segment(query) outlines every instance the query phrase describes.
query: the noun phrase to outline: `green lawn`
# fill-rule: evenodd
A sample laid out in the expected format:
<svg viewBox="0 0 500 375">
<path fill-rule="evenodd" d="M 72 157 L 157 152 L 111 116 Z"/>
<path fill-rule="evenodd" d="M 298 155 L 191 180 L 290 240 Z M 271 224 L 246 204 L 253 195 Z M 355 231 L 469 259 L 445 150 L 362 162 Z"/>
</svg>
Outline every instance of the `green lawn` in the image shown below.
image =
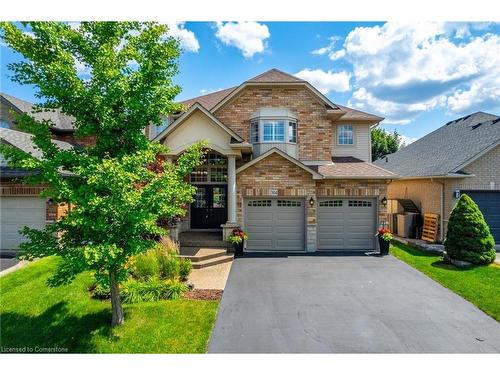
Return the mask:
<svg viewBox="0 0 500 375">
<path fill-rule="evenodd" d="M 57 259 L 49 258 L 35 262 L 22 269 L 0 278 L 0 347 L 38 347 L 49 348 L 53 347 L 66 348 L 69 352 L 90 353 L 206 353 L 207 344 L 215 319 L 218 303 L 214 301 L 205 301 L 183 300 L 142 303 L 124 306 L 126 322 L 123 326 L 112 329 L 109 324 L 111 319 L 110 302 L 91 299 L 87 290 L 93 281 L 88 273 L 80 275 L 71 285 L 54 288 L 46 287 L 46 281 L 54 269 Z"/>
<path fill-rule="evenodd" d="M 477 266 L 464 269 L 460 269 L 452 265 L 444 263 L 441 256 L 428 254 L 409 246 L 395 242 L 393 242 L 390 250 L 391 254 L 402 260 L 463 297 L 500 322 L 500 266 L 493 264 L 486 266 Z"/>
</svg>

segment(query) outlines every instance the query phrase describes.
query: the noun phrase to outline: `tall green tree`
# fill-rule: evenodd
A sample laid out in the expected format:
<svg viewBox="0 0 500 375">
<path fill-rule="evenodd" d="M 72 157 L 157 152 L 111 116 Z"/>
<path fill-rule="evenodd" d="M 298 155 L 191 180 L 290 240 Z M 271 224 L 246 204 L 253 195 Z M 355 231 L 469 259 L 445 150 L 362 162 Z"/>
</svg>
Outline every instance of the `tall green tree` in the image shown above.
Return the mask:
<svg viewBox="0 0 500 375">
<path fill-rule="evenodd" d="M 376 128 L 371 131 L 372 158 L 373 162 L 374 161 L 386 155 L 398 151 L 401 146 L 404 146 L 404 142 L 403 142 L 400 134 L 395 130 L 391 133 L 384 130 L 380 128 Z"/>
<path fill-rule="evenodd" d="M 24 228 L 23 233 L 30 239 L 21 246 L 26 259 L 56 255 L 61 257 L 60 266 L 49 281 L 50 286 L 70 283 L 81 271 L 92 270 L 99 282 L 111 286 L 112 325 L 122 324 L 124 320 L 118 283 L 126 277 L 125 264 L 130 257 L 151 247 L 155 238 L 167 232 L 156 224 L 159 218 L 167 218 L 183 214 L 185 205 L 191 201 L 195 190 L 184 180 L 188 173 L 200 163 L 203 152 L 203 144 L 195 145 L 182 155 L 175 164 L 162 162 L 158 155 L 168 152 L 162 145 L 149 142 L 143 131 L 148 124 L 161 124 L 160 116 L 181 109 L 173 101 L 181 88 L 172 83 L 172 78 L 177 72 L 177 62 L 180 52 L 178 41 L 167 36 L 168 27 L 154 23 L 120 22 L 83 22 L 76 29 L 59 22 L 33 22 L 24 24 L 0 23 L 0 32 L 5 43 L 23 56 L 24 60 L 9 65 L 13 81 L 36 86 L 36 96 L 44 101 L 39 105 L 40 110 L 60 109 L 75 119 L 76 136 L 95 136 L 95 146 L 61 150 L 51 142 L 50 122 L 37 121 L 28 114 L 21 116 L 18 120 L 21 127 L 34 135 L 34 142 L 44 155 L 41 161 L 11 147 L 2 146 L 1 151 L 13 166 L 38 171 L 27 180 L 33 184 L 47 184 L 43 194 L 58 203 L 72 203 L 72 208 L 65 217 L 41 230 Z"/>
</svg>

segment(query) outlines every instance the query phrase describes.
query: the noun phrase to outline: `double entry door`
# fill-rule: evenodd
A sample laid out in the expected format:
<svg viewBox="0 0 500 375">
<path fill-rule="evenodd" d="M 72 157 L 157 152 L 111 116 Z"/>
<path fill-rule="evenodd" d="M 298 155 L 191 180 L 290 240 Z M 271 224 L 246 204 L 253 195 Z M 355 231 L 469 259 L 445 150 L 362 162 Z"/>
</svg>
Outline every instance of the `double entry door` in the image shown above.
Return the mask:
<svg viewBox="0 0 500 375">
<path fill-rule="evenodd" d="M 191 229 L 220 229 L 222 224 L 227 223 L 227 185 L 195 185 L 196 191 L 195 201 L 191 204 L 190 215 Z"/>
</svg>

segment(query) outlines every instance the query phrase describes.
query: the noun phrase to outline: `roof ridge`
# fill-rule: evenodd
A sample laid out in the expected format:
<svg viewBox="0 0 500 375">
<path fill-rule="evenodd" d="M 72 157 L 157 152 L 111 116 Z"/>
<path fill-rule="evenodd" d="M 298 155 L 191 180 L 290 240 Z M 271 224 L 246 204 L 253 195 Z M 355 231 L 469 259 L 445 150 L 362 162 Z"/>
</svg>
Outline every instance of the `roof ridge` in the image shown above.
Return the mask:
<svg viewBox="0 0 500 375">
<path fill-rule="evenodd" d="M 240 86 L 238 85 L 239 86 L 235 86 L 227 88 L 222 89 L 205 94 L 190 98 L 184 100 L 179 103 L 183 103 L 187 101 L 196 101 L 196 99 L 203 98 L 212 95 L 217 94 L 231 89 L 235 89 Z"/>
<path fill-rule="evenodd" d="M 276 72 L 292 78 L 296 81 L 308 82 L 293 75 L 283 71 L 276 68 L 272 68 L 264 72 L 245 81 L 243 82 L 250 82 L 259 78 L 263 76 L 272 72 Z"/>
</svg>

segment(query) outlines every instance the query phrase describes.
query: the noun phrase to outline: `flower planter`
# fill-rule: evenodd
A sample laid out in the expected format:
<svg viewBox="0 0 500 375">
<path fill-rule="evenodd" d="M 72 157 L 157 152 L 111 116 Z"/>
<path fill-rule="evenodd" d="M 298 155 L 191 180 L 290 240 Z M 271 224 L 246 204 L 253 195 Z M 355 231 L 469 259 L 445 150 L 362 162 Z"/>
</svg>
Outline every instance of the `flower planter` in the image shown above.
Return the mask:
<svg viewBox="0 0 500 375">
<path fill-rule="evenodd" d="M 244 249 L 244 243 L 243 241 L 239 243 L 233 243 L 233 247 L 235 256 L 239 256 L 243 255 Z"/>
<path fill-rule="evenodd" d="M 380 251 L 380 255 L 388 255 L 389 253 L 389 249 L 390 241 L 387 241 L 382 238 L 380 237 L 382 236 L 378 236 L 379 247 Z"/>
</svg>

